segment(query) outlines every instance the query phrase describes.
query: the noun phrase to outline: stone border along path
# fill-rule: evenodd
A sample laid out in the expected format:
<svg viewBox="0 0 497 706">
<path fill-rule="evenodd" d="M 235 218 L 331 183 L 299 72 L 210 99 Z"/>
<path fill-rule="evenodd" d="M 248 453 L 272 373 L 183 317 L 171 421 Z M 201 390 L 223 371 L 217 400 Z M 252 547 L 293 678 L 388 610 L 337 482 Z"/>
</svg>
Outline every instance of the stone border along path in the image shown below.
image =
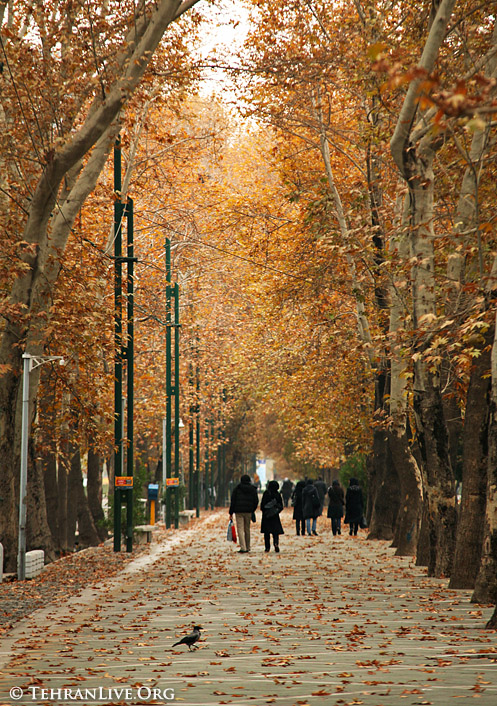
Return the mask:
<svg viewBox="0 0 497 706">
<path fill-rule="evenodd" d="M 250 554 L 241 554 L 226 539 L 227 511 L 205 515 L 137 560 L 116 577 L 58 606 L 47 606 L 16 627 L 0 647 L 0 704 L 27 703 L 132 704 L 173 703 L 195 706 L 220 704 L 295 706 L 398 705 L 497 704 L 497 633 L 483 629 L 494 607 L 469 604 L 470 592 L 447 590 L 447 581 L 430 578 L 408 558 L 397 558 L 387 542 L 367 541 L 365 530 L 357 537 L 332 537 L 326 518 L 318 520 L 319 537 L 296 537 L 289 507 L 281 515 L 286 533 L 281 539 L 281 554 L 264 553 L 258 515 Z M 204 627 L 198 649 L 190 652 L 183 646 L 171 649 L 172 644 L 195 625 Z M 15 700 L 8 693 L 13 686 L 23 690 L 23 697 Z M 85 690 L 100 688 L 101 698 L 92 699 Z M 154 687 L 163 697 L 153 700 Z"/>
</svg>

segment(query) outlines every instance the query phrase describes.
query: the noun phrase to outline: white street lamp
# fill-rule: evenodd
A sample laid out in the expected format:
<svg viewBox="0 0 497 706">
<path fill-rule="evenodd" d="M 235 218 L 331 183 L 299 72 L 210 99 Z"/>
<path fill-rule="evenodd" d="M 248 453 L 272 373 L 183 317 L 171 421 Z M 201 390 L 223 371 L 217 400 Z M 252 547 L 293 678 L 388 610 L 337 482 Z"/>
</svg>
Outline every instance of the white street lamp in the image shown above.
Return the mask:
<svg viewBox="0 0 497 706">
<path fill-rule="evenodd" d="M 26 353 L 22 354 L 23 362 L 22 420 L 21 439 L 21 459 L 20 482 L 19 524 L 18 547 L 18 580 L 24 580 L 26 572 L 26 532 L 27 500 L 26 496 L 27 480 L 28 441 L 29 427 L 29 375 L 32 370 L 47 362 L 58 360 L 61 365 L 65 365 L 65 359 L 61 356 L 38 356 Z"/>
</svg>

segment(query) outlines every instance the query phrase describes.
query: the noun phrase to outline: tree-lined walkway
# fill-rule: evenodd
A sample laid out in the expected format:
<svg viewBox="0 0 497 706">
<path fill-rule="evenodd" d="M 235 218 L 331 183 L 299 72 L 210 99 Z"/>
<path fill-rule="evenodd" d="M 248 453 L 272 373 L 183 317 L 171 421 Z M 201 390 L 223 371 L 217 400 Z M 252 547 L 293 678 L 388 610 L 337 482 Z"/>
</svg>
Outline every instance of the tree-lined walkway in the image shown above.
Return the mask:
<svg viewBox="0 0 497 706">
<path fill-rule="evenodd" d="M 154 703 L 154 688 L 158 703 L 176 702 L 193 706 L 205 704 L 276 704 L 280 706 L 331 704 L 397 705 L 466 703 L 493 704 L 497 702 L 497 633 L 483 629 L 493 609 L 469 604 L 470 592 L 447 590 L 447 581 L 427 578 L 425 570 L 414 566 L 412 560 L 396 557 L 386 542 L 367 541 L 365 532 L 355 539 L 345 534 L 334 539 L 322 518 L 319 537 L 295 537 L 290 509 L 283 511 L 286 534 L 281 541 L 281 554 L 265 553 L 257 522 L 251 554 L 241 554 L 225 540 L 227 512 L 209 514 L 155 547 L 149 557 L 142 555 L 118 576 L 62 604 L 48 606 L 15 628 L 0 649 L 0 703 L 92 703 L 92 690 L 96 690 L 96 702 L 120 704 Z M 190 652 L 184 646 L 170 649 L 178 637 L 189 632 L 194 623 L 204 628 L 198 650 Z M 16 701 L 9 693 L 14 686 L 23 689 L 23 697 Z"/>
</svg>

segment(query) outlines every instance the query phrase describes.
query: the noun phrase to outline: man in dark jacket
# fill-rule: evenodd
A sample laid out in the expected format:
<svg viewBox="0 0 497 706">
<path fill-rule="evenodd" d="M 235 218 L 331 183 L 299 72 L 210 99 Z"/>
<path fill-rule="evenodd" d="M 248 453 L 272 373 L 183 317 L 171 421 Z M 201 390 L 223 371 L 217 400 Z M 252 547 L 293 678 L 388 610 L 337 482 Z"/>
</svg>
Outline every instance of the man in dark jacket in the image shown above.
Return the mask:
<svg viewBox="0 0 497 706">
<path fill-rule="evenodd" d="M 232 492 L 229 512 L 230 518 L 235 513 L 236 526 L 240 548 L 240 553 L 246 553 L 250 551 L 250 528 L 251 518 L 259 503 L 257 489 L 251 482 L 250 476 L 243 475 L 239 483 Z"/>
</svg>

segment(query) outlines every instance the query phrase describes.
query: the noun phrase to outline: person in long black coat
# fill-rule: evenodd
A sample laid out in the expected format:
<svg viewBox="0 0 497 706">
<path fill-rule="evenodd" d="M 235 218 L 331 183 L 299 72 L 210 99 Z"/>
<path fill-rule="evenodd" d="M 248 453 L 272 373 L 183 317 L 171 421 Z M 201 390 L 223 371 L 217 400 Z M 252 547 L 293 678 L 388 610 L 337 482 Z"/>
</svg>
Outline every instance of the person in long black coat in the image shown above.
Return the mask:
<svg viewBox="0 0 497 706">
<path fill-rule="evenodd" d="M 328 506 L 327 517 L 331 519 L 331 524 L 333 535 L 341 535 L 341 518 L 343 518 L 345 501 L 344 491 L 338 480 L 334 479 L 328 491 L 328 495 L 329 501 Z"/>
<path fill-rule="evenodd" d="M 279 514 L 283 509 L 283 500 L 279 490 L 279 483 L 273 480 L 269 482 L 261 500 L 262 521 L 261 522 L 261 533 L 264 534 L 265 548 L 266 553 L 270 551 L 271 535 L 273 538 L 273 543 L 275 552 L 279 552 L 279 535 L 284 533 Z"/>
<path fill-rule="evenodd" d="M 361 487 L 359 485 L 359 481 L 355 478 L 349 478 L 349 487 L 347 488 L 345 501 L 346 505 L 346 510 L 345 523 L 349 525 L 349 535 L 357 535 L 358 530 L 363 514 L 363 496 Z"/>
<path fill-rule="evenodd" d="M 293 519 L 296 523 L 296 535 L 305 535 L 305 522 L 303 514 L 302 493 L 305 486 L 305 480 L 299 480 L 296 485 L 293 491 L 291 500 L 294 508 L 293 513 Z"/>
<path fill-rule="evenodd" d="M 319 495 L 317 490 L 313 483 L 313 480 L 308 479 L 302 493 L 303 509 L 303 514 L 306 524 L 307 534 L 317 536 L 316 526 L 317 524 L 317 519 L 321 513 L 321 505 Z M 311 525 L 311 519 L 312 521 L 312 528 Z"/>
</svg>

